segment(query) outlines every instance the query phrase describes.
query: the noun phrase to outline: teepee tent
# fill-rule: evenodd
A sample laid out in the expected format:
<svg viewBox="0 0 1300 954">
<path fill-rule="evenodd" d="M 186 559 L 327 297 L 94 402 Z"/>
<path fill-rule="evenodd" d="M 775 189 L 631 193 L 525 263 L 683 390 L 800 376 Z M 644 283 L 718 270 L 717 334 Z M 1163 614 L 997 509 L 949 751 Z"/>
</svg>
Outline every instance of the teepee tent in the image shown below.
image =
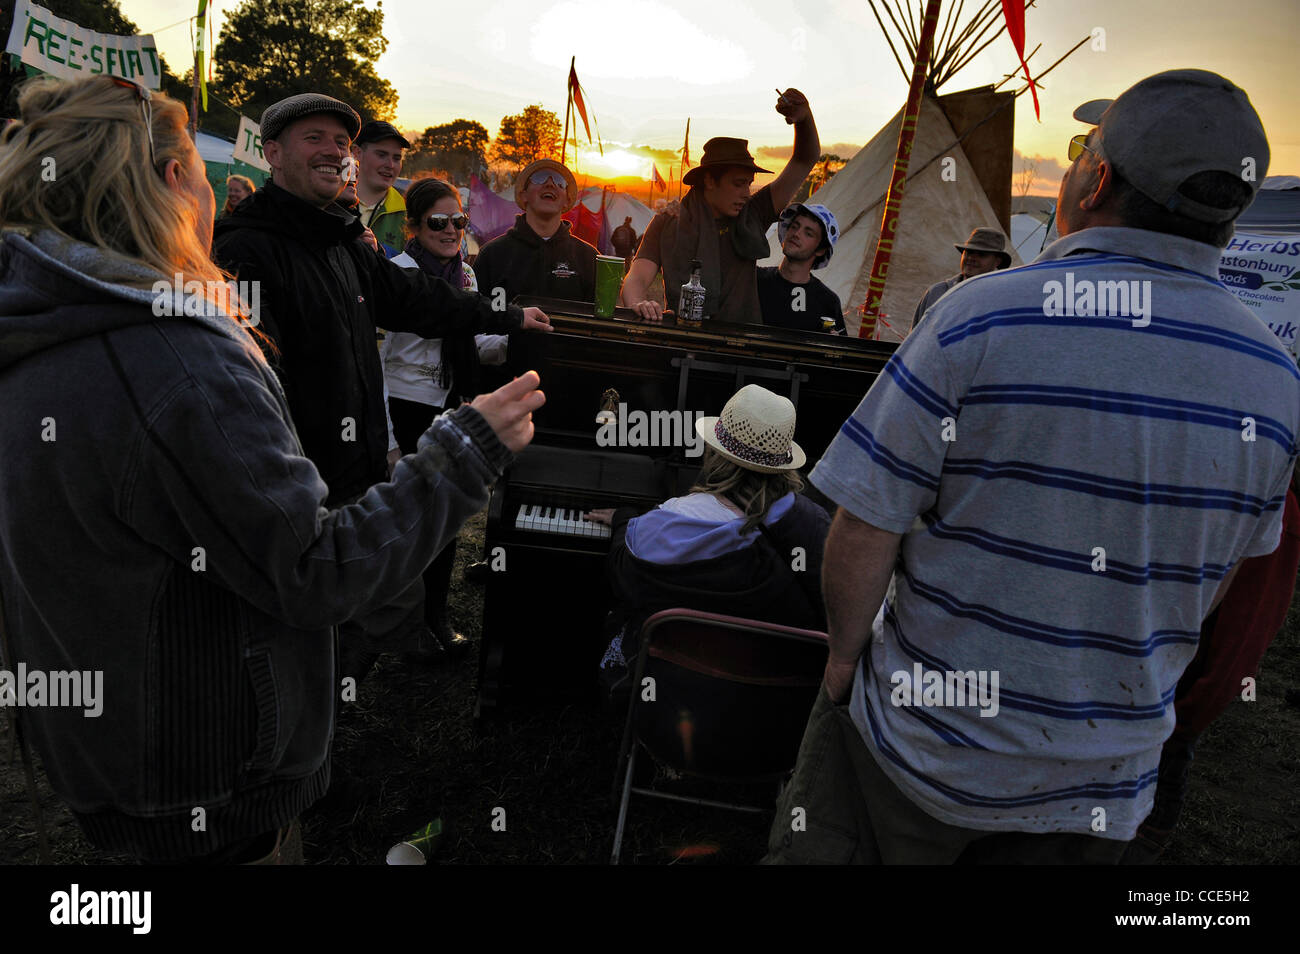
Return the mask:
<svg viewBox="0 0 1300 954">
<path fill-rule="evenodd" d="M 915 131 L 904 130 L 905 106 L 810 200 L 825 205 L 836 215 L 840 234 L 831 263 L 816 274 L 840 297 L 849 334 L 856 336 L 880 246 L 884 284 L 875 331 L 882 340 L 901 340 L 910 329 L 916 306 L 929 286 L 958 272 L 960 255 L 953 246 L 965 242 L 975 227 L 997 226 L 1011 238 L 1010 192 L 1015 97 L 1035 87 L 1029 82 L 1016 92 L 997 93 L 998 87 L 1020 75 L 1015 70 L 996 85 L 939 97 L 938 90 L 1007 29 L 1017 5 L 987 0 L 963 24 L 961 3 L 950 3 L 940 25 L 939 5 L 931 0 L 920 14 L 903 0 L 878 1 L 897 35 L 901 56 L 874 0 L 868 0 L 904 76 L 912 80 L 911 106 L 918 90 Z M 899 211 L 888 220 L 895 231 L 892 244 L 879 241 L 896 160 L 907 163 Z M 1023 71 L 1038 49 L 1023 55 L 1023 13 L 1019 14 L 1019 31 L 1012 31 Z M 772 255 L 761 264 L 777 264 L 781 256 L 774 229 L 768 234 Z M 1033 79 L 1037 81 L 1087 41 L 1087 37 Z M 1023 262 L 1011 247 L 1012 266 Z"/>
<path fill-rule="evenodd" d="M 910 329 L 914 309 L 929 286 L 958 272 L 960 254 L 952 246 L 966 241 L 974 227 L 999 225 L 999 218 L 936 97 L 924 96 L 912 151 L 910 172 L 883 300 L 880 339 L 900 340 Z M 828 207 L 835 215 L 841 232 L 830 264 L 814 273 L 841 299 L 849 335 L 858 334 L 858 308 L 865 299 L 903 114 L 901 109 L 811 200 Z M 774 227 L 768 236 L 772 254 L 762 265 L 776 265 L 782 258 Z M 1013 252 L 1013 266 L 1023 263 Z"/>
</svg>

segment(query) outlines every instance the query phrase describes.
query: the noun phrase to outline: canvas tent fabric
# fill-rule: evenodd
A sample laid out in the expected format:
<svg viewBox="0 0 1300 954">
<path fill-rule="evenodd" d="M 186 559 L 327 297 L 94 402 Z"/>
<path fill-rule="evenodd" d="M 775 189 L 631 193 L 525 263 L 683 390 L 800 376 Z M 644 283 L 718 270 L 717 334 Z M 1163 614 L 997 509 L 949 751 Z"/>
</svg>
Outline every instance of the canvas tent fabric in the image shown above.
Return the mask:
<svg viewBox="0 0 1300 954">
<path fill-rule="evenodd" d="M 632 217 L 632 223 L 638 234 L 643 234 L 654 214 L 649 208 L 631 196 L 611 191 L 605 197 L 605 215 L 600 217 L 603 188 L 596 186 L 581 190 L 574 208 L 565 218 L 576 222 L 581 217 L 581 227 L 584 231 L 574 231 L 583 239 L 592 242 L 602 254 L 613 254 L 608 235 L 628 216 Z M 471 179 L 467 206 L 471 219 L 470 228 L 479 244 L 484 244 L 511 228 L 519 211 L 511 190 L 509 196 L 497 194 L 475 177 Z M 582 206 L 586 213 L 580 212 L 578 206 Z"/>
<path fill-rule="evenodd" d="M 881 340 L 899 340 L 910 330 L 913 311 L 929 286 L 958 272 L 960 255 L 953 247 L 966 241 L 974 227 L 996 226 L 997 217 L 939 104 L 927 95 L 922 100 L 892 263 L 887 276 L 881 312 L 890 327 L 880 326 Z M 841 230 L 832 262 L 815 274 L 838 295 L 844 307 L 848 334 L 856 336 L 859 325 L 858 309 L 865 300 L 902 120 L 902 109 L 815 196 L 835 214 Z M 782 257 L 773 227 L 769 232 L 770 256 L 759 265 L 776 265 Z M 1024 263 L 1012 250 L 1012 267 Z"/>
<path fill-rule="evenodd" d="M 1014 213 L 1011 220 L 1011 241 L 1023 262 L 1033 261 L 1048 243 L 1048 236 L 1051 231 L 1052 217 L 1045 214 L 1023 213 Z"/>
<path fill-rule="evenodd" d="M 1239 231 L 1247 231 L 1259 234 L 1290 234 L 1300 232 L 1300 176 L 1269 176 L 1264 179 L 1252 205 L 1244 211 L 1237 221 L 1236 226 Z"/>
</svg>

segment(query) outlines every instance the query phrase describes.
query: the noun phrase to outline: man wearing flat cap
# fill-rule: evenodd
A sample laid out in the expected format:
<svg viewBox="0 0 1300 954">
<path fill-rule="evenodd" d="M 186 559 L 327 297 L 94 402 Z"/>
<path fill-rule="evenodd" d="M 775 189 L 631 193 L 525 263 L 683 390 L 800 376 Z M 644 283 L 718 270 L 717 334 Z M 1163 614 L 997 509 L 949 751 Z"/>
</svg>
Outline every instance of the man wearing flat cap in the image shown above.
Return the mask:
<svg viewBox="0 0 1300 954">
<path fill-rule="evenodd" d="M 258 329 L 270 339 L 267 358 L 279 375 L 301 444 L 328 487 L 327 507 L 350 503 L 387 478 L 389 445 L 383 395 L 383 375 L 376 345 L 376 320 L 380 315 L 385 328 L 438 339 L 485 332 L 512 333 L 524 329 L 550 329 L 545 315 L 537 309 L 495 311 L 487 301 L 416 270 L 408 271 L 382 258 L 361 240 L 365 225 L 336 202 L 343 189 L 342 164 L 361 125 L 358 115 L 345 103 L 322 94 L 306 93 L 286 98 L 265 109 L 261 122 L 264 156 L 272 168 L 272 180 L 219 223 L 214 236 L 214 259 L 241 280 L 259 283 Z M 395 618 L 368 622 L 368 632 L 379 634 L 398 622 Z M 424 596 L 421 585 L 411 593 L 405 609 L 415 611 Z"/>
<path fill-rule="evenodd" d="M 358 161 L 357 195 L 361 221 L 373 232 L 387 257 L 391 258 L 399 254 L 405 244 L 405 200 L 395 186 L 401 170 L 404 152 L 411 144 L 391 123 L 383 121 L 369 121 L 362 126 L 352 145 L 352 154 Z"/>
<path fill-rule="evenodd" d="M 528 164 L 515 179 L 515 200 L 521 211 L 511 229 L 482 247 L 473 265 L 480 293 L 492 299 L 500 288 L 508 302 L 520 294 L 588 302 L 594 300 L 596 248 L 571 234 L 571 224 L 561 217 L 577 203 L 578 191 L 574 175 L 561 163 L 547 158 Z"/>
<path fill-rule="evenodd" d="M 690 281 L 692 259 L 701 261 L 701 281 L 706 291 L 704 317 L 734 323 L 763 323 L 757 285 L 757 261 L 770 254 L 765 230 L 777 219 L 777 210 L 785 208 L 816 162 L 820 153 L 820 142 L 808 101 L 799 90 L 789 89 L 780 94 L 775 108 L 795 129 L 792 157 L 774 181 L 751 195 L 754 174 L 770 172 L 756 164 L 744 139 L 716 137 L 706 142 L 700 164 L 683 175 L 683 183 L 691 187 L 678 210 L 661 212 L 650 222 L 622 288 L 621 302 L 648 320 L 659 320 L 665 303 L 647 298 L 654 275 L 662 271 L 668 307 L 675 310 L 681 286 Z"/>
<path fill-rule="evenodd" d="M 767 860 L 930 864 L 1117 863 L 1153 808 L 1163 747 L 1175 727 L 1176 688 L 1240 563 L 1278 548 L 1300 431 L 1300 372 L 1273 332 L 1217 280 L 1220 253 L 1267 171 L 1270 146 L 1247 94 L 1220 75 L 1200 70 L 1174 70 L 1147 77 L 1118 96 L 1079 107 L 1074 117 L 1094 128 L 1071 141 L 1057 205 L 1058 238 L 1030 265 L 961 282 L 928 310 L 817 464 L 809 479 L 839 506 L 826 542 L 822 579 L 829 623 L 824 690 L 810 716 L 795 772 L 776 813 Z M 794 808 L 811 823 L 792 829 Z"/>
<path fill-rule="evenodd" d="M 1006 238 L 1000 230 L 995 228 L 977 228 L 972 231 L 966 244 L 953 246 L 961 253 L 959 273 L 934 284 L 926 291 L 918 305 L 913 320 L 913 327 L 917 326 L 928 309 L 952 288 L 962 281 L 976 276 L 1009 267 L 1012 259 L 1006 248 Z"/>
</svg>

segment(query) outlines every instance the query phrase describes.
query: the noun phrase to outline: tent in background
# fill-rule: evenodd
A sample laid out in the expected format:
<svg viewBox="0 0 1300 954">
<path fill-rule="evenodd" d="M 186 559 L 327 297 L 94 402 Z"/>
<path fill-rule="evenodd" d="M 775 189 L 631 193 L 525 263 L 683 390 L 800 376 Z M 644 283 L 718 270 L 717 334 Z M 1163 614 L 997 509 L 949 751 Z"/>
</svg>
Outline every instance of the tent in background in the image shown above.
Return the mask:
<svg viewBox="0 0 1300 954">
<path fill-rule="evenodd" d="M 224 205 L 226 198 L 226 179 L 231 174 L 241 174 L 251 179 L 260 189 L 269 177 L 269 173 L 234 158 L 234 142 L 205 132 L 201 130 L 197 133 L 196 146 L 205 165 L 206 175 L 214 192 L 218 214 Z"/>
<path fill-rule="evenodd" d="M 639 236 L 643 234 L 653 215 L 650 209 L 631 196 L 594 186 L 580 191 L 577 205 L 564 217 L 574 223 L 574 233 L 594 245 L 601 254 L 613 254 L 609 242 L 609 234 L 629 216 Z M 495 193 L 476 177 L 472 177 L 466 207 L 471 218 L 470 230 L 480 246 L 502 234 L 512 227 L 519 209 L 514 200 L 513 189 L 506 194 Z M 605 202 L 605 216 L 601 216 L 602 196 Z"/>
<path fill-rule="evenodd" d="M 1055 198 L 1043 196 L 1022 196 L 1012 198 L 1011 241 L 1022 261 L 1026 263 L 1033 261 L 1048 243 L 1048 236 L 1053 228 L 1056 202 Z"/>
<path fill-rule="evenodd" d="M 927 94 L 922 100 L 897 238 L 884 292 L 880 339 L 899 340 L 910 330 L 914 309 L 930 285 L 958 272 L 960 254 L 952 247 L 967 240 L 973 227 L 998 225 L 999 219 L 938 98 Z M 841 232 L 830 264 L 814 273 L 840 297 L 849 335 L 856 335 L 859 324 L 858 308 L 866 299 L 871 268 L 903 116 L 902 109 L 811 199 L 834 212 Z M 759 266 L 779 264 L 781 254 L 774 226 L 769 232 L 770 256 Z M 1024 263 L 1013 253 L 1012 266 Z M 1005 149 L 1010 157 L 1010 140 Z"/>
</svg>

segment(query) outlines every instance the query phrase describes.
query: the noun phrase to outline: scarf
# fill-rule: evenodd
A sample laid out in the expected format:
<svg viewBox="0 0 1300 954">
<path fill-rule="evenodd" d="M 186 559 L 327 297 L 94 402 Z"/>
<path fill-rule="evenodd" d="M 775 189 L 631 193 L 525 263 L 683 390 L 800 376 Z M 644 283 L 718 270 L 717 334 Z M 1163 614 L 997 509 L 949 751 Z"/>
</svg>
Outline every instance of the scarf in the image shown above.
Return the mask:
<svg viewBox="0 0 1300 954">
<path fill-rule="evenodd" d="M 462 333 L 442 339 L 442 357 L 439 384 L 449 391 L 446 402 L 447 407 L 455 407 L 461 398 L 471 398 L 477 394 L 480 367 L 475 339 L 473 333 Z M 416 263 L 422 272 L 431 277 L 443 279 L 454 288 L 463 290 L 469 285 L 462 264 L 462 255 L 459 248 L 455 257 L 447 260 L 439 259 L 422 246 L 416 238 L 410 238 L 403 249 Z"/>
<path fill-rule="evenodd" d="M 666 299 L 670 309 L 676 306 L 675 293 L 690 280 L 692 259 L 701 260 L 701 279 L 706 291 L 704 315 L 715 315 L 720 311 L 721 273 L 719 250 L 718 220 L 704 199 L 702 190 L 692 187 L 682 201 L 679 214 L 666 220 L 661 238 Z M 751 202 L 730 224 L 728 236 L 738 257 L 755 261 L 767 257 L 769 250 L 766 234 Z"/>
</svg>

